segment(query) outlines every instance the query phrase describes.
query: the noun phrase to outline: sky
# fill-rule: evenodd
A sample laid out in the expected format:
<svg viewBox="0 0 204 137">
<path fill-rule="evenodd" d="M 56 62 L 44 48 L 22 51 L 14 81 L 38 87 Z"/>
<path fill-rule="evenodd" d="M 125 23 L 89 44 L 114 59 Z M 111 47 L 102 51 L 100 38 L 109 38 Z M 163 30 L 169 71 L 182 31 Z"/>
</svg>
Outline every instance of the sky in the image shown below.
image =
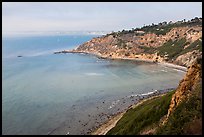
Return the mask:
<svg viewBox="0 0 204 137">
<path fill-rule="evenodd" d="M 144 24 L 148 25 L 152 23 L 157 23 L 165 21 L 176 21 L 184 19 L 188 20 L 197 17 L 202 17 L 202 2 L 136 2 L 15 2 L 2 2 L 2 29 L 3 33 L 17 31 L 118 31 L 124 29 L 130 29 L 138 27 L 142 27 Z"/>
</svg>

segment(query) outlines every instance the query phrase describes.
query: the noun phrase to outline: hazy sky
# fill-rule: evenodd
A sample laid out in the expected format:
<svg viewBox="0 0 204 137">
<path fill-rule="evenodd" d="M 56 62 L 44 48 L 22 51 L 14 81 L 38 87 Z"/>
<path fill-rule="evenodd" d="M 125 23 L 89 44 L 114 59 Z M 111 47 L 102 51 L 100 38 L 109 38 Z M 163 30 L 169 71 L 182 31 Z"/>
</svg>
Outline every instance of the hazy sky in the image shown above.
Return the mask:
<svg viewBox="0 0 204 137">
<path fill-rule="evenodd" d="M 2 26 L 3 32 L 14 31 L 75 31 L 95 30 L 116 31 L 124 29 L 129 29 L 143 26 L 145 24 L 158 23 L 164 21 L 175 21 L 185 19 L 190 19 L 196 17 L 202 17 L 202 2 L 171 2 L 152 2 L 154 3 L 148 2 L 110 2 L 69 2 L 51 2 L 47 3 L 39 2 L 20 2 L 16 3 L 12 2 L 2 2 Z"/>
</svg>

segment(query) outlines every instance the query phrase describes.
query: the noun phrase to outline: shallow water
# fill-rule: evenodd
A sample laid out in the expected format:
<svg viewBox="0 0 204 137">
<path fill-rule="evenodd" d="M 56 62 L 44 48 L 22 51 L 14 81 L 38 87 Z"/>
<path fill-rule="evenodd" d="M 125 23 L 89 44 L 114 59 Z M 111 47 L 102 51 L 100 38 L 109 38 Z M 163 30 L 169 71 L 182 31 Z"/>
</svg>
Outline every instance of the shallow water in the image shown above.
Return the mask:
<svg viewBox="0 0 204 137">
<path fill-rule="evenodd" d="M 27 37 L 3 38 L 2 83 L 2 134 L 87 134 L 88 131 L 108 119 L 109 116 L 125 109 L 132 103 L 140 98 L 129 99 L 131 95 L 139 95 L 161 89 L 173 88 L 177 87 L 179 81 L 181 80 L 185 73 L 174 69 L 152 63 L 132 61 L 110 60 L 99 59 L 92 55 L 76 54 L 53 54 L 54 51 L 65 49 L 71 49 L 88 40 L 95 36 L 42 36 L 38 37 Z M 20 55 L 23 57 L 18 57 Z"/>
</svg>

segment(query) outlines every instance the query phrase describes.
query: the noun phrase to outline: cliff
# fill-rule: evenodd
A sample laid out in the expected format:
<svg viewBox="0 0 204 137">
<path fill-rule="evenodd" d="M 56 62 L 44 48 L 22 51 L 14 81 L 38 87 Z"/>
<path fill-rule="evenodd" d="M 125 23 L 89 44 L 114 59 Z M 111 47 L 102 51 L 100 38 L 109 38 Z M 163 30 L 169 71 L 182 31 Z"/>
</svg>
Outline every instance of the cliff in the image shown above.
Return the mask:
<svg viewBox="0 0 204 137">
<path fill-rule="evenodd" d="M 168 62 L 184 66 L 189 66 L 198 56 L 202 54 L 202 18 L 197 18 L 189 21 L 180 23 L 176 22 L 177 23 L 168 23 L 170 24 L 164 23 L 162 24 L 145 26 L 141 28 L 138 28 L 127 31 L 124 30 L 120 32 L 115 32 L 99 37 L 93 39 L 81 45 L 77 48 L 73 50 L 67 52 L 80 52 L 93 54 L 105 58 L 123 58 L 134 59 L 147 60 L 155 62 Z M 63 52 L 66 53 L 66 51 Z"/>
<path fill-rule="evenodd" d="M 187 72 L 185 76 L 180 82 L 178 87 L 177 88 L 175 93 L 172 97 L 169 109 L 168 110 L 167 119 L 169 116 L 181 102 L 185 100 L 185 101 L 194 93 L 192 93 L 199 82 L 201 82 L 201 78 L 202 78 L 201 74 L 202 70 L 201 66 L 202 58 L 199 58 L 193 62 L 189 67 Z"/>
<path fill-rule="evenodd" d="M 202 134 L 202 57 L 198 57 L 188 68 L 188 70 L 186 74 L 182 80 L 180 81 L 179 85 L 176 90 L 171 99 L 171 101 L 169 107 L 168 112 L 161 124 L 157 132 L 157 134 Z"/>
</svg>

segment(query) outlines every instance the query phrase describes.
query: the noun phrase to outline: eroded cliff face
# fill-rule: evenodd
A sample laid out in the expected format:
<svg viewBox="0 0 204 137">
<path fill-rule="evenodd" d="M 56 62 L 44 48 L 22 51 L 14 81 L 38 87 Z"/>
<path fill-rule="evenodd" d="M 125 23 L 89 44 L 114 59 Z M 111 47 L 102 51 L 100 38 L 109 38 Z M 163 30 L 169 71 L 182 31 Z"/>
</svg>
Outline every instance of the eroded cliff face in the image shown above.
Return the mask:
<svg viewBox="0 0 204 137">
<path fill-rule="evenodd" d="M 125 58 L 140 59 L 151 60 L 157 62 L 161 62 L 165 61 L 185 66 L 187 66 L 195 60 L 191 58 L 193 54 L 196 59 L 198 54 L 199 55 L 203 53 L 199 50 L 195 51 L 190 51 L 181 55 L 180 55 L 175 59 L 170 59 L 168 53 L 165 53 L 165 55 L 157 54 L 161 52 L 162 52 L 160 48 L 160 52 L 157 48 L 162 46 L 166 43 L 170 41 L 178 41 L 182 39 L 185 39 L 185 44 L 181 45 L 185 49 L 189 47 L 195 41 L 200 39 L 201 43 L 202 41 L 202 27 L 200 26 L 193 26 L 189 27 L 179 27 L 173 28 L 168 32 L 164 35 L 157 35 L 153 33 L 147 33 L 143 31 L 136 31 L 129 33 L 123 33 L 111 34 L 93 39 L 79 46 L 77 49 L 73 50 L 75 52 L 85 52 L 94 54 L 107 58 Z M 169 46 L 174 46 L 174 43 Z M 175 47 L 175 50 L 177 50 L 177 47 Z"/>
<path fill-rule="evenodd" d="M 188 52 L 182 55 L 178 56 L 174 62 L 175 64 L 187 66 L 187 67 L 191 65 L 197 58 L 197 57 L 202 56 L 202 52 L 197 51 L 199 50 L 194 50 L 189 52 Z"/>
<path fill-rule="evenodd" d="M 172 97 L 170 105 L 168 111 L 167 117 L 164 123 L 168 120 L 168 117 L 172 114 L 175 109 L 182 101 L 186 101 L 191 95 L 194 89 L 199 82 L 201 82 L 202 78 L 202 58 L 200 57 L 198 57 L 189 67 L 185 76 L 184 77 L 180 82 L 178 88 L 177 87 L 176 91 Z"/>
</svg>

